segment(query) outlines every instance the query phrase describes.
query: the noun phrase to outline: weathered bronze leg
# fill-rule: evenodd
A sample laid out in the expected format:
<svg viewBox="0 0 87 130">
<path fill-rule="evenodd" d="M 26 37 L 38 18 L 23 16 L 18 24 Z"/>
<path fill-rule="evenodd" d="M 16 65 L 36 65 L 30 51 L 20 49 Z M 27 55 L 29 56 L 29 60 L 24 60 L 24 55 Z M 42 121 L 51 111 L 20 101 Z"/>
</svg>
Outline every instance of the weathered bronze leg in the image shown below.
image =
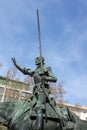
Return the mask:
<svg viewBox="0 0 87 130">
<path fill-rule="evenodd" d="M 43 122 L 43 116 L 42 109 L 38 108 L 36 110 L 36 115 L 37 113 L 36 118 L 36 130 L 43 130 L 42 126 L 43 128 L 43 126 L 42 122 L 43 124 L 42 120 Z"/>
<path fill-rule="evenodd" d="M 35 105 L 36 109 L 35 108 L 36 112 L 36 127 L 37 129 L 35 130 L 43 130 L 43 110 L 45 110 L 45 102 L 46 98 L 44 94 L 45 93 L 40 93 L 38 97 L 38 100 L 36 106 Z"/>
</svg>

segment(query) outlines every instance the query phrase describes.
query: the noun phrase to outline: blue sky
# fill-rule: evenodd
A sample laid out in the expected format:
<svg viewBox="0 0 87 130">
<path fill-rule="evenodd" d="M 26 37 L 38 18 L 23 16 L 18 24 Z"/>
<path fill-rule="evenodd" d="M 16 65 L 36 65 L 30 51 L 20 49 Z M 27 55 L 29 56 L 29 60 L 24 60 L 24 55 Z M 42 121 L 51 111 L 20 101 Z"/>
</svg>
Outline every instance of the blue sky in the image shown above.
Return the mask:
<svg viewBox="0 0 87 130">
<path fill-rule="evenodd" d="M 44 1 L 36 0 L 1 0 L 0 3 L 0 61 L 3 65 L 0 69 L 0 75 L 4 76 L 7 70 L 10 68 L 14 67 L 12 62 L 11 59 L 12 57 L 16 57 L 17 63 L 27 68 L 35 69 L 35 59 L 39 54 L 38 34 L 37 27 L 37 21 L 36 10 L 38 7 L 40 17 L 41 37 L 43 51 L 42 51 L 44 58 L 45 56 L 45 61 L 46 65 L 51 66 L 54 73 L 59 81 L 63 80 L 64 82 L 64 88 L 67 92 L 65 99 L 69 101 L 68 102 L 73 104 L 77 104 L 86 105 L 87 107 L 87 63 L 86 59 L 87 55 L 87 1 L 85 0 L 42 0 Z M 19 73 L 20 77 L 24 76 Z"/>
</svg>

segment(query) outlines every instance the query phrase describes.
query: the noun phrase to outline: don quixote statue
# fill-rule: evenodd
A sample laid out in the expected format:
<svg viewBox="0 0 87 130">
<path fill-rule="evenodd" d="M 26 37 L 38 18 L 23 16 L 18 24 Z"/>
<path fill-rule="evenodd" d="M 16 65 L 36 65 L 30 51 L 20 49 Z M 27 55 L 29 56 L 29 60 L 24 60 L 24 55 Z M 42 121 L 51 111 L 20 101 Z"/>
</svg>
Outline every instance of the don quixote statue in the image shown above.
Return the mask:
<svg viewBox="0 0 87 130">
<path fill-rule="evenodd" d="M 17 69 L 21 71 L 24 74 L 33 77 L 35 85 L 33 89 L 33 95 L 30 99 L 29 101 L 12 101 L 0 103 L 0 124 L 1 124 L 5 126 L 10 130 L 87 130 L 87 121 L 84 121 L 82 120 L 67 108 L 60 108 L 57 104 L 56 106 L 56 101 L 52 98 L 50 96 L 50 87 L 49 82 L 56 82 L 57 80 L 57 79 L 52 72 L 52 71 L 51 67 L 45 66 L 45 60 L 43 56 L 42 55 L 41 41 L 40 37 L 40 33 L 39 14 L 37 9 L 38 30 L 40 54 L 40 56 L 35 59 L 36 69 L 34 70 L 28 69 L 18 65 L 15 58 L 12 58 L 12 61 Z"/>
</svg>

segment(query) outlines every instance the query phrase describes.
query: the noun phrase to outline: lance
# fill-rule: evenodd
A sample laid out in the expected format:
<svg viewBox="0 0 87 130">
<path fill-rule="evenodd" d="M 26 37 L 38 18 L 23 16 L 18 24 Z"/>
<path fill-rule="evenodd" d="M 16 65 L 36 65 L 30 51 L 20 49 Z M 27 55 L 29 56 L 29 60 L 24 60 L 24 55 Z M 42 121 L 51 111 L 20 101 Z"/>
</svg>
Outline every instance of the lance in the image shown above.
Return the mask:
<svg viewBox="0 0 87 130">
<path fill-rule="evenodd" d="M 39 45 L 40 58 L 41 65 L 41 69 L 43 73 L 43 68 L 42 65 L 43 67 L 42 60 L 42 46 L 41 41 L 41 37 L 40 33 L 41 35 L 40 31 L 40 27 L 39 16 L 39 12 L 37 8 L 37 17 L 38 29 L 38 33 Z"/>
</svg>

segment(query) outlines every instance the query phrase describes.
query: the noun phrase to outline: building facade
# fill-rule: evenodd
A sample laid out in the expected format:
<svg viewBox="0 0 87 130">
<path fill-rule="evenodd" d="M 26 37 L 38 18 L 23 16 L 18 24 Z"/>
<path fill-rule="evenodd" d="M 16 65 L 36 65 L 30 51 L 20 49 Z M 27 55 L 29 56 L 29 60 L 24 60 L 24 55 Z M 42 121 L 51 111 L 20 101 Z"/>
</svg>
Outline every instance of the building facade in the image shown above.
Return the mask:
<svg viewBox="0 0 87 130">
<path fill-rule="evenodd" d="M 32 92 L 27 89 L 29 88 L 28 84 L 26 84 L 22 82 L 11 80 L 4 77 L 1 77 L 0 75 L 0 101 L 2 102 L 6 101 L 19 100 L 28 100 L 32 94 Z"/>
</svg>

